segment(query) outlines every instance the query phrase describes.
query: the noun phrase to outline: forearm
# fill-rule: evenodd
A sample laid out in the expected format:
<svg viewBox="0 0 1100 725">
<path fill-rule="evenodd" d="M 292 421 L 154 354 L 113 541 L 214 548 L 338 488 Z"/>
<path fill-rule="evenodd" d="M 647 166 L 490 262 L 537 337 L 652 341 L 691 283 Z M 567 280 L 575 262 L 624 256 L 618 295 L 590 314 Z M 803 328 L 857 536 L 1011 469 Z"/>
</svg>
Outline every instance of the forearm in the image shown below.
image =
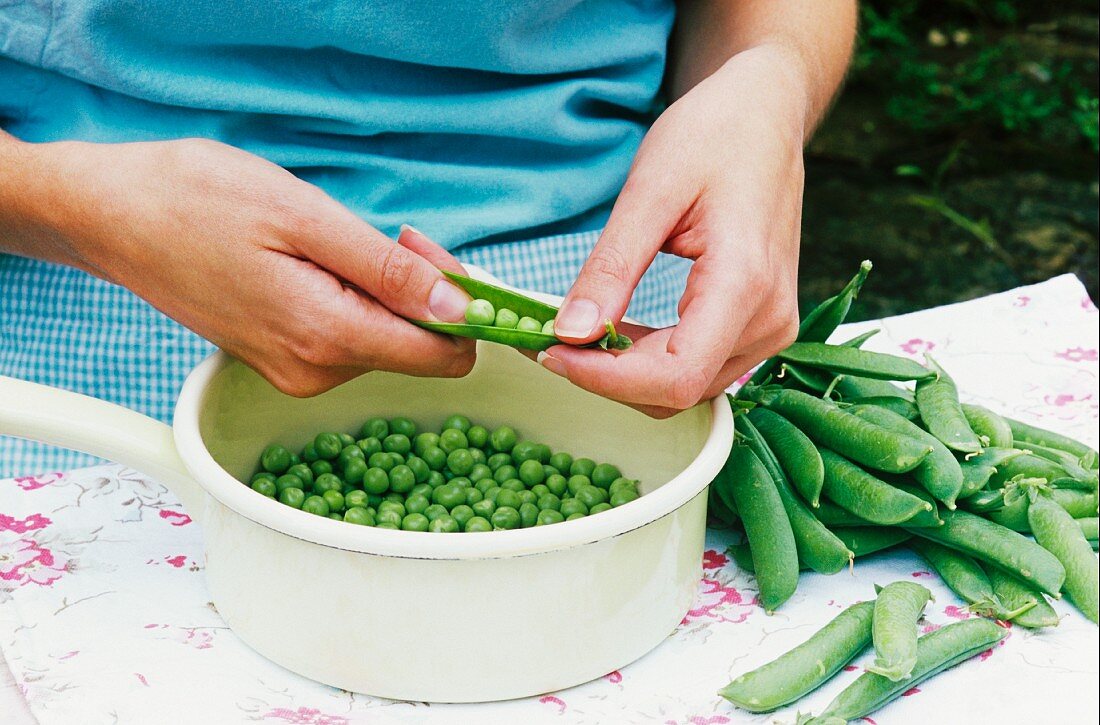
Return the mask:
<svg viewBox="0 0 1100 725">
<path fill-rule="evenodd" d="M 804 134 L 807 138 L 821 119 L 842 81 L 850 59 L 856 26 L 856 0 L 681 0 L 672 39 L 666 85 L 671 102 L 717 71 L 736 55 L 749 50 L 767 54 L 779 81 L 789 89 L 802 114 Z"/>
<path fill-rule="evenodd" d="M 63 144 L 26 144 L 0 129 L 0 252 L 41 259 L 93 271 L 83 257 L 61 231 L 58 217 L 66 206 L 53 196 L 63 192 L 58 176 L 61 172 L 56 163 Z"/>
</svg>

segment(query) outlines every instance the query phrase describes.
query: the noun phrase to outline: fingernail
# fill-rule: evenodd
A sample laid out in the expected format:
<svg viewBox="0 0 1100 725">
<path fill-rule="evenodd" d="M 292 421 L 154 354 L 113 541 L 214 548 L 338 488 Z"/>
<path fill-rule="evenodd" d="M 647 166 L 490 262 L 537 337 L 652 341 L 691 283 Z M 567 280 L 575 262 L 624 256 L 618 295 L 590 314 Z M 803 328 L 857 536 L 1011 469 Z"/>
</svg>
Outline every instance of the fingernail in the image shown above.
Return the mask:
<svg viewBox="0 0 1100 725">
<path fill-rule="evenodd" d="M 593 302 L 586 299 L 574 299 L 569 302 L 561 309 L 556 317 L 554 327 L 556 336 L 562 337 L 583 338 L 591 335 L 599 322 L 600 308 Z"/>
<path fill-rule="evenodd" d="M 564 364 L 558 359 L 553 357 L 545 351 L 540 351 L 536 357 L 536 361 L 545 368 L 555 374 L 567 378 Z"/>
<path fill-rule="evenodd" d="M 457 287 L 445 279 L 441 279 L 432 286 L 429 298 L 429 308 L 431 313 L 436 320 L 444 322 L 459 322 L 463 320 L 465 315 L 465 310 L 471 298 Z"/>
<path fill-rule="evenodd" d="M 398 239 L 400 239 L 407 234 L 421 237 L 425 237 L 424 234 L 414 227 L 408 224 L 401 224 Z"/>
</svg>

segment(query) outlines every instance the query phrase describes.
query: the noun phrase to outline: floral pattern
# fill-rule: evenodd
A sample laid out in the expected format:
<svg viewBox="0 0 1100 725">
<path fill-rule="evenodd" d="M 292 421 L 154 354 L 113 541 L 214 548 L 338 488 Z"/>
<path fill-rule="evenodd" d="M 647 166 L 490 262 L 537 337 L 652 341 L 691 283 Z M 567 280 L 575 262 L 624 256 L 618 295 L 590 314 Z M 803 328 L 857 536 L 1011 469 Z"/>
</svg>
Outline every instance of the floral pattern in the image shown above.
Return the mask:
<svg viewBox="0 0 1100 725">
<path fill-rule="evenodd" d="M 795 596 L 771 617 L 758 606 L 755 578 L 739 570 L 724 552 L 735 536 L 720 530 L 708 531 L 696 598 L 676 631 L 651 654 L 582 686 L 523 700 L 479 705 L 445 705 L 389 701 L 341 691 L 306 680 L 266 661 L 239 641 L 220 619 L 204 585 L 201 532 L 161 484 L 118 466 L 101 467 L 0 481 L 0 648 L 15 682 L 0 686 L 0 722 L 23 725 L 17 714 L 28 709 L 38 723 L 253 722 L 302 725 L 516 723 L 703 725 L 794 723 L 796 710 L 817 712 L 868 665 L 873 656 L 864 654 L 815 694 L 774 714 L 754 715 L 733 708 L 715 693 L 729 679 L 800 643 L 843 608 L 871 596 L 874 584 L 900 579 L 919 580 L 935 593 L 920 628 L 926 633 L 974 614 L 918 558 L 903 550 L 860 559 L 854 570 L 827 577 L 804 573 Z M 919 355 L 930 350 L 974 401 L 1097 444 L 1097 313 L 1075 278 L 1064 278 L 947 308 L 887 319 L 866 348 Z M 1010 638 L 944 676 L 927 681 L 864 721 L 881 725 L 912 722 L 1096 722 L 1097 630 L 1064 602 L 1054 603 L 1063 620 L 1058 628 L 1037 633 L 1009 626 Z M 837 332 L 843 340 L 872 326 L 861 322 Z"/>
</svg>

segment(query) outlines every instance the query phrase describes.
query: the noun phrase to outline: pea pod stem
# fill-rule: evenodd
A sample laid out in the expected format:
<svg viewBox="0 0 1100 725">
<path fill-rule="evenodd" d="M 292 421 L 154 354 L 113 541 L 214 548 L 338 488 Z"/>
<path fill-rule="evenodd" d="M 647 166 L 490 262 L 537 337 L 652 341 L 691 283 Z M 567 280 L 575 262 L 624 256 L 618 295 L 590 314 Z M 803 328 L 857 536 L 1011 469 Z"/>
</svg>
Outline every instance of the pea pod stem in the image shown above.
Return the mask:
<svg viewBox="0 0 1100 725">
<path fill-rule="evenodd" d="M 867 647 L 871 639 L 874 602 L 863 602 L 848 607 L 806 641 L 772 661 L 735 678 L 717 693 L 739 707 L 752 712 L 767 712 L 791 703 L 820 686 Z"/>
</svg>

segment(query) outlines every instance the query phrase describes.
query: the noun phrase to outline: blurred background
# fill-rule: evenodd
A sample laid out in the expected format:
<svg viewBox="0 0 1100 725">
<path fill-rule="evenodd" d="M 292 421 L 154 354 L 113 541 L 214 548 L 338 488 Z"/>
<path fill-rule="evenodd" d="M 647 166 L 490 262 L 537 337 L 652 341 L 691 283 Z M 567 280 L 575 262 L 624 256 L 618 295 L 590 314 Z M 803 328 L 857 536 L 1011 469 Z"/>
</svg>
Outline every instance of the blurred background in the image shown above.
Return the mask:
<svg viewBox="0 0 1100 725">
<path fill-rule="evenodd" d="M 876 267 L 852 314 L 854 319 L 878 317 L 974 297 L 1072 272 L 1083 280 L 1094 302 L 1098 300 L 1098 2 L 1066 0 L 1052 4 L 1021 0 L 863 0 L 860 38 L 848 84 L 808 149 L 800 292 L 803 313 L 834 292 L 853 274 L 861 258 L 872 258 Z"/>
</svg>

